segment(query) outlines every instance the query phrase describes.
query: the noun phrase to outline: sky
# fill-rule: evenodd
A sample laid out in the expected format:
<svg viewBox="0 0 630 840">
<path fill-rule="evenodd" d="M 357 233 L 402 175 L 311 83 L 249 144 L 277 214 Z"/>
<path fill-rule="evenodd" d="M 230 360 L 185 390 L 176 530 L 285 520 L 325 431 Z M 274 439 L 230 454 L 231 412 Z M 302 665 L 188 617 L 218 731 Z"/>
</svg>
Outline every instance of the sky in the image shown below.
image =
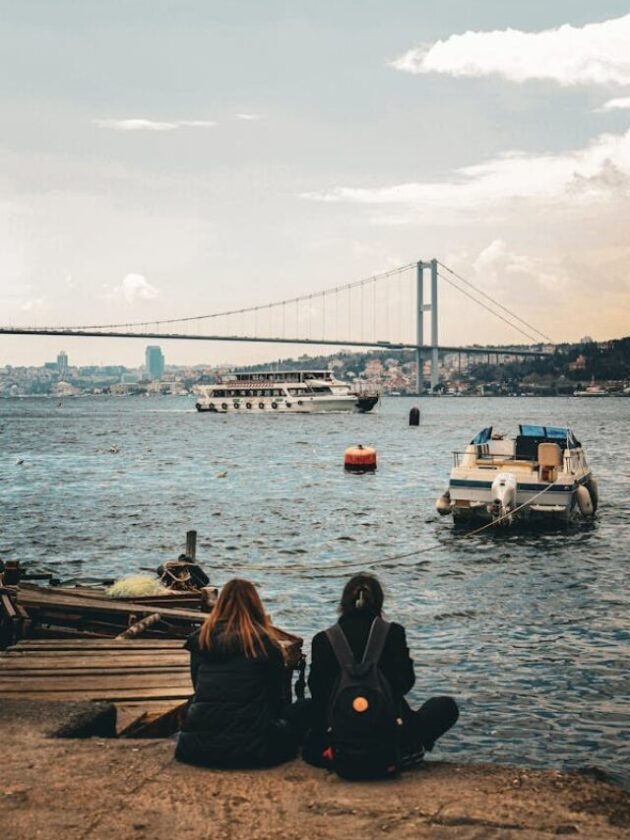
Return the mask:
<svg viewBox="0 0 630 840">
<path fill-rule="evenodd" d="M 243 307 L 322 290 L 418 260 L 439 259 L 557 341 L 630 335 L 630 3 L 613 0 L 553 0 L 389 1 L 171 0 L 0 0 L 0 324 L 40 326 L 156 320 Z M 65 348 L 74 364 L 142 364 L 146 341 L 0 336 L 0 364 L 43 364 Z M 521 341 L 521 336 L 441 282 L 440 291 L 440 342 L 453 345 Z M 252 344 L 162 342 L 168 364 L 263 362 L 304 349 Z"/>
</svg>

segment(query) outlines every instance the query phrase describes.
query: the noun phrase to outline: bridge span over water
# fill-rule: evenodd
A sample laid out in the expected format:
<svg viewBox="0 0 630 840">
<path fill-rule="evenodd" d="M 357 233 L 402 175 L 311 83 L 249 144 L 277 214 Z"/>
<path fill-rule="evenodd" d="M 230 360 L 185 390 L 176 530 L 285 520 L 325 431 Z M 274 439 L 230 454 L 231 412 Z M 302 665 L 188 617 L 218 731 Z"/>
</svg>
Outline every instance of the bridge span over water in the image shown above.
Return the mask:
<svg viewBox="0 0 630 840">
<path fill-rule="evenodd" d="M 109 324 L 84 324 L 68 326 L 0 326 L 0 335 L 79 337 L 231 342 L 366 348 L 371 349 L 412 350 L 416 353 L 418 393 L 422 390 L 423 363 L 426 357 L 431 360 L 431 385 L 437 385 L 439 353 L 454 353 L 479 355 L 498 360 L 502 357 L 542 357 L 550 354 L 552 342 L 550 338 L 471 282 L 436 259 L 408 264 L 344 285 L 271 303 L 221 312 L 150 321 Z M 442 345 L 438 341 L 439 277 L 470 300 L 526 337 L 530 344 L 495 347 Z M 430 315 L 430 341 L 425 343 L 425 318 Z M 216 330 L 207 332 L 210 322 Z"/>
</svg>

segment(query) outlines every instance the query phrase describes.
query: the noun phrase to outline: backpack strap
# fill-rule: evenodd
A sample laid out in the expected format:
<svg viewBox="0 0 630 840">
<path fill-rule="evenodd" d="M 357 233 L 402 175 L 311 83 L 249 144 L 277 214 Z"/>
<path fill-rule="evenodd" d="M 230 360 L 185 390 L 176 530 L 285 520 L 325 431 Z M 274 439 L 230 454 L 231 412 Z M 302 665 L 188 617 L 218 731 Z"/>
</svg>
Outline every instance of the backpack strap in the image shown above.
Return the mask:
<svg viewBox="0 0 630 840">
<path fill-rule="evenodd" d="M 356 663 L 354 655 L 346 637 L 339 624 L 335 624 L 325 631 L 333 651 L 341 668 L 345 670 L 352 668 Z"/>
<path fill-rule="evenodd" d="M 363 656 L 362 664 L 378 665 L 389 631 L 390 623 L 377 616 L 372 623 Z"/>
</svg>

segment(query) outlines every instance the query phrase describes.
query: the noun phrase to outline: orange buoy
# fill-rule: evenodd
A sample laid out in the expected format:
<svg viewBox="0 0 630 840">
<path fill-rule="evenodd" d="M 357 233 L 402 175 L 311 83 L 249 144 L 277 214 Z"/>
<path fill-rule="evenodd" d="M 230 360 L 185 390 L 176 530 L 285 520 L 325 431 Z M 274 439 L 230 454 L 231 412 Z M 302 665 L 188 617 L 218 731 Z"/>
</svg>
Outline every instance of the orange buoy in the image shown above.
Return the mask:
<svg viewBox="0 0 630 840">
<path fill-rule="evenodd" d="M 358 472 L 372 472 L 376 470 L 377 466 L 376 449 L 369 447 L 365 447 L 361 444 L 346 449 L 344 456 L 344 467 L 347 471 Z"/>
</svg>

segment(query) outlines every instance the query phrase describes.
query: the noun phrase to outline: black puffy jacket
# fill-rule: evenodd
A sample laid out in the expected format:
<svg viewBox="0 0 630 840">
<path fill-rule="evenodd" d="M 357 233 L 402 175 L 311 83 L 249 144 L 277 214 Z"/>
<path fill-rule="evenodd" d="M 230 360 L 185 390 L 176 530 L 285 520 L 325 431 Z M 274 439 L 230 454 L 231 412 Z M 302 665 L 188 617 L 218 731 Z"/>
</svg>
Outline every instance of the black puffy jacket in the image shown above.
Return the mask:
<svg viewBox="0 0 630 840">
<path fill-rule="evenodd" d="M 191 654 L 191 675 L 195 692 L 178 740 L 176 758 L 184 762 L 214 767 L 252 767 L 273 764 L 291 757 L 280 753 L 288 751 L 278 748 L 283 740 L 278 721 L 282 713 L 284 682 L 284 663 L 281 649 L 270 641 L 265 644 L 265 652 L 249 659 L 233 644 L 223 639 L 222 629 L 220 624 L 213 637 L 210 651 L 202 650 L 199 645 L 199 634 L 195 633 L 187 639 L 184 646 Z"/>
</svg>

